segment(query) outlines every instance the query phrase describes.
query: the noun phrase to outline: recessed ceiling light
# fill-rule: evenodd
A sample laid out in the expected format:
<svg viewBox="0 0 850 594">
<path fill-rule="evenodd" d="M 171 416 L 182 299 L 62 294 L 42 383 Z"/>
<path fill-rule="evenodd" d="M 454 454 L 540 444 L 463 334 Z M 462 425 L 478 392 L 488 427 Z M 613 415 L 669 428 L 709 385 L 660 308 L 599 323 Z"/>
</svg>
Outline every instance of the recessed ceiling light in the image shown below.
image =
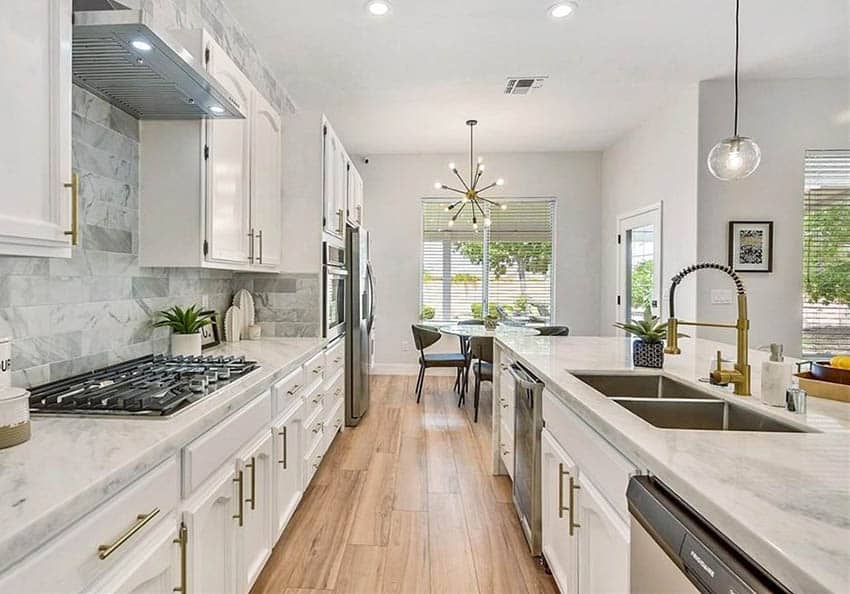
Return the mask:
<svg viewBox="0 0 850 594">
<path fill-rule="evenodd" d="M 140 39 L 138 40 L 131 41 L 131 45 L 136 49 L 143 51 L 149 51 L 152 49 L 152 45 L 146 41 Z"/>
<path fill-rule="evenodd" d="M 572 15 L 576 8 L 576 5 L 572 2 L 564 1 L 566 2 L 559 2 L 551 6 L 548 10 L 549 17 L 555 20 L 562 20 Z"/>
<path fill-rule="evenodd" d="M 388 15 L 391 11 L 391 3 L 387 0 L 369 0 L 366 5 L 366 9 L 370 15 L 379 17 Z"/>
<path fill-rule="evenodd" d="M 214 105 L 209 107 L 210 111 L 216 114 L 222 114 L 226 111 L 221 107 L 217 105 Z"/>
</svg>

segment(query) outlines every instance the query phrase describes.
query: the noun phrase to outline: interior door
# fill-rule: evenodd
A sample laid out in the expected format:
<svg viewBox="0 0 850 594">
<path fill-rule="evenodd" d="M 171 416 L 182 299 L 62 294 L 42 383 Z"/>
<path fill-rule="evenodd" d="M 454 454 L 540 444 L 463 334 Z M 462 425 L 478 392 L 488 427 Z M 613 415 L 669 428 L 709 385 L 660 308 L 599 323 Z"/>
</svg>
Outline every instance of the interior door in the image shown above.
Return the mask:
<svg viewBox="0 0 850 594">
<path fill-rule="evenodd" d="M 0 88 L 5 90 L 0 125 L 5 142 L 0 143 L 0 178 L 5 183 L 0 198 L 0 253 L 70 257 L 70 243 L 65 231 L 70 229 L 71 192 L 63 185 L 71 181 L 71 0 L 34 0 L 4 3 L 4 18 L 0 20 L 0 54 L 8 58 L 0 71 Z"/>
<path fill-rule="evenodd" d="M 629 524 L 621 518 L 584 474 L 581 478 L 581 488 L 577 494 L 578 515 L 580 527 L 575 530 L 578 535 L 579 581 L 578 592 L 629 592 L 630 556 Z"/>
<path fill-rule="evenodd" d="M 297 418 L 300 406 L 300 402 L 275 424 L 272 429 L 272 437 L 274 441 L 274 499 L 276 530 L 274 536 L 278 538 L 285 528 L 301 498 L 302 493 L 301 446 L 301 426 Z"/>
<path fill-rule="evenodd" d="M 240 509 L 237 499 L 238 485 L 234 479 L 238 476 L 230 466 L 223 469 L 196 492 L 184 508 L 183 519 L 188 532 L 187 575 L 189 594 L 231 594 L 236 592 L 236 561 L 235 530 L 239 529 L 237 515 Z"/>
<path fill-rule="evenodd" d="M 578 582 L 577 552 L 578 552 L 576 529 L 570 535 L 569 479 L 577 480 L 577 466 L 560 446 L 548 430 L 544 428 L 541 436 L 542 526 L 542 550 L 554 578 L 562 594 L 571 594 L 577 592 Z"/>
<path fill-rule="evenodd" d="M 663 271 L 661 242 L 662 238 L 661 204 L 618 217 L 618 247 L 619 271 L 617 303 L 618 307 L 618 319 L 622 321 L 643 320 L 647 304 L 654 315 L 661 316 L 662 307 L 661 292 L 661 284 Z"/>
<path fill-rule="evenodd" d="M 272 540 L 272 503 L 271 499 L 272 477 L 272 434 L 266 430 L 262 432 L 262 437 L 252 443 L 238 461 L 238 466 L 243 474 L 243 507 L 244 521 L 238 532 L 239 552 L 239 592 L 248 592 L 261 571 L 271 552 Z"/>
<path fill-rule="evenodd" d="M 274 107 L 259 94 L 255 92 L 252 121 L 253 129 L 251 159 L 251 226 L 254 230 L 254 255 L 256 264 L 272 266 L 279 266 L 281 256 L 281 175 L 282 171 L 281 132 L 281 119 Z"/>
<path fill-rule="evenodd" d="M 249 238 L 250 202 L 250 119 L 210 119 L 207 126 L 207 143 L 209 150 L 207 161 L 207 233 L 209 240 L 209 260 L 231 263 L 248 263 L 252 245 Z M 250 82 L 220 47 L 208 41 L 209 56 L 208 70 L 225 88 L 231 97 L 245 113 L 249 113 L 252 90 Z"/>
</svg>

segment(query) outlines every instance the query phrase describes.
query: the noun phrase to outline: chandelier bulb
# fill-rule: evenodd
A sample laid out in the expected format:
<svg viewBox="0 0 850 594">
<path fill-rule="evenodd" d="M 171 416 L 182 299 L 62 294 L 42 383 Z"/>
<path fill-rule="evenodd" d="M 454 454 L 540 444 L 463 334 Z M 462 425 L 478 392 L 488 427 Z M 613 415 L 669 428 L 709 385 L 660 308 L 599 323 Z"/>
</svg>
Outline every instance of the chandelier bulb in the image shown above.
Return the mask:
<svg viewBox="0 0 850 594">
<path fill-rule="evenodd" d="M 449 220 L 448 225 L 450 227 L 452 227 L 454 224 L 454 218 L 453 218 Z"/>
<path fill-rule="evenodd" d="M 456 169 L 456 165 L 454 162 L 450 162 L 448 165 L 448 167 L 451 171 L 455 171 Z"/>
<path fill-rule="evenodd" d="M 490 218 L 486 218 L 485 217 L 484 222 L 485 227 L 490 227 L 491 225 L 491 220 Z"/>
<path fill-rule="evenodd" d="M 485 166 L 483 163 L 479 163 L 478 168 L 478 170 L 482 172 L 485 170 Z"/>
<path fill-rule="evenodd" d="M 502 178 L 498 178 L 495 183 L 498 187 L 504 186 L 505 182 L 506 181 Z"/>
<path fill-rule="evenodd" d="M 484 161 L 484 160 L 483 156 L 479 156 L 477 160 L 478 164 L 482 164 Z"/>
<path fill-rule="evenodd" d="M 442 189 L 443 187 L 442 183 L 438 181 L 434 183 L 434 188 L 437 189 Z"/>
<path fill-rule="evenodd" d="M 478 224 L 474 222 L 473 224 L 473 228 L 476 232 L 478 229 Z"/>
</svg>

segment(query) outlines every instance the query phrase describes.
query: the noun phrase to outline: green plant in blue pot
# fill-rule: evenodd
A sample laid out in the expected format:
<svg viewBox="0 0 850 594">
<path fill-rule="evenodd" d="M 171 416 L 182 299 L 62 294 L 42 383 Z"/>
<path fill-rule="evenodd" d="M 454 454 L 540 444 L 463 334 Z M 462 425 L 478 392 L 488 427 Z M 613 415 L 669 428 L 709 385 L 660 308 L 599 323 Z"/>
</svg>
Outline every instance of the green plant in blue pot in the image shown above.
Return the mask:
<svg viewBox="0 0 850 594">
<path fill-rule="evenodd" d="M 613 325 L 634 337 L 632 345 L 633 361 L 634 366 L 659 369 L 663 367 L 664 357 L 664 344 L 667 332 L 667 324 L 652 314 L 651 308 L 646 306 L 642 320 L 633 320 L 629 322 L 615 322 Z M 678 334 L 683 337 L 688 335 Z"/>
</svg>

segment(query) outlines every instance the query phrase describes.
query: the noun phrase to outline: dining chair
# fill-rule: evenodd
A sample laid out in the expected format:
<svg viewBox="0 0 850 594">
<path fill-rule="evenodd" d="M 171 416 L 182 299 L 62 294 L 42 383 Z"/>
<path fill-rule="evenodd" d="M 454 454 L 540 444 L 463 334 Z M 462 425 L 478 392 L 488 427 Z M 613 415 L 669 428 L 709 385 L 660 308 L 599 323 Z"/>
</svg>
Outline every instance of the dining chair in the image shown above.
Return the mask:
<svg viewBox="0 0 850 594">
<path fill-rule="evenodd" d="M 424 350 L 439 341 L 442 335 L 437 329 L 427 326 L 415 324 L 411 326 L 415 346 L 420 354 L 419 363 L 420 367 L 416 386 L 417 402 L 420 403 L 426 368 L 455 368 L 457 372 L 456 384 L 460 384 L 459 388 L 462 399 L 465 394 L 465 384 L 461 381 L 466 365 L 466 356 L 462 353 L 440 353 L 426 354 Z"/>
<path fill-rule="evenodd" d="M 463 336 L 459 336 L 459 341 L 462 354 L 464 354 L 467 362 L 463 376 L 463 381 L 468 383 L 469 369 L 469 365 L 471 361 L 469 354 L 470 337 Z M 484 326 L 484 319 L 467 319 L 465 320 L 461 320 L 457 322 L 458 326 Z M 462 403 L 462 399 L 459 399 L 459 407 Z M 456 384 L 457 391 L 459 392 L 459 385 Z"/>
<path fill-rule="evenodd" d="M 535 326 L 534 328 L 539 331 L 539 335 L 544 336 L 569 336 L 569 328 L 566 326 Z"/>
<path fill-rule="evenodd" d="M 478 421 L 481 381 L 489 381 L 492 385 L 493 377 L 493 362 L 494 356 L 493 352 L 494 348 L 492 337 L 472 337 L 470 343 L 470 353 L 473 360 L 471 366 L 475 376 L 474 399 L 474 423 Z"/>
</svg>

